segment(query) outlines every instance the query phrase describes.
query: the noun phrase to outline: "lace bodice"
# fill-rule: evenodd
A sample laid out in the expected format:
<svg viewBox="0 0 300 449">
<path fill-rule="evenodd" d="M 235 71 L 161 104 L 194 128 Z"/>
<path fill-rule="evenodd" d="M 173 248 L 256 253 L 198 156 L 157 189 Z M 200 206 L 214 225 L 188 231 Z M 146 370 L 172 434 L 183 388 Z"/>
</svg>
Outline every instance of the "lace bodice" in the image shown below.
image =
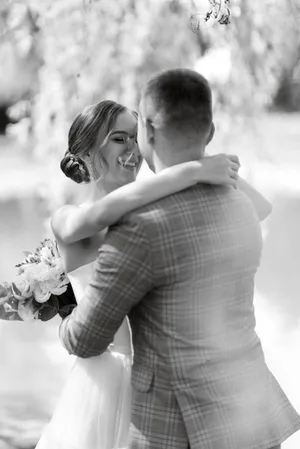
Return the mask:
<svg viewBox="0 0 300 449">
<path fill-rule="evenodd" d="M 77 302 L 78 303 L 83 300 L 84 300 L 85 290 L 91 278 L 93 270 L 93 262 L 82 266 L 67 274 L 72 286 Z M 128 355 L 132 355 L 131 334 L 128 320 L 126 317 L 116 334 L 114 338 L 113 344 L 109 346 L 110 351 L 115 352 L 122 353 Z"/>
</svg>

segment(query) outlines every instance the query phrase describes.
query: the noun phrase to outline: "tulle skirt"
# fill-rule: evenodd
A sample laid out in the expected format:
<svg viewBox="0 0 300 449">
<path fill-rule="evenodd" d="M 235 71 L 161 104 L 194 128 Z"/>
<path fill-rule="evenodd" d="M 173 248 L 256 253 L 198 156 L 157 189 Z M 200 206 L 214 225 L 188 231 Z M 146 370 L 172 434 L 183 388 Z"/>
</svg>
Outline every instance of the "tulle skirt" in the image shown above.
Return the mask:
<svg viewBox="0 0 300 449">
<path fill-rule="evenodd" d="M 127 447 L 131 414 L 131 356 L 122 353 L 106 351 L 103 355 L 87 359 L 77 358 L 67 381 L 51 421 L 45 430 L 38 444 L 35 449 L 118 449 Z"/>
</svg>

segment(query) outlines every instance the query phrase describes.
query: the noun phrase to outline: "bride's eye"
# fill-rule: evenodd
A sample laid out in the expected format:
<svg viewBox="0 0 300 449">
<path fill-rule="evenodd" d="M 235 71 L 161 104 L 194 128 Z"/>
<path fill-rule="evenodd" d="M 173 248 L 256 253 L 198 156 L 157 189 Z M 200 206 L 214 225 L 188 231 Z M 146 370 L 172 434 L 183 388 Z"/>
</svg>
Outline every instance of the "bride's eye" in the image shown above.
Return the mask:
<svg viewBox="0 0 300 449">
<path fill-rule="evenodd" d="M 126 138 L 124 137 L 116 137 L 112 139 L 113 141 L 119 144 L 125 144 L 126 142 Z"/>
</svg>

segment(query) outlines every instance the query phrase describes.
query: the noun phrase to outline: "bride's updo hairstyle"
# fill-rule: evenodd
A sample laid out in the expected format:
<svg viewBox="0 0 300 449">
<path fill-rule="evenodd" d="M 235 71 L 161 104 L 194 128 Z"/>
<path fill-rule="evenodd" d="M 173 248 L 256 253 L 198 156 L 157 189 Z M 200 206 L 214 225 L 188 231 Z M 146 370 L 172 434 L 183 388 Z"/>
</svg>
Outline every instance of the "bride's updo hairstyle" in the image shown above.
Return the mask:
<svg viewBox="0 0 300 449">
<path fill-rule="evenodd" d="M 68 140 L 68 149 L 60 165 L 61 169 L 67 177 L 78 183 L 86 183 L 104 177 L 107 172 L 107 164 L 102 155 L 101 150 L 107 142 L 119 114 L 125 111 L 125 107 L 113 101 L 101 101 L 102 102 L 86 107 L 75 119 L 69 131 Z M 96 157 L 100 160 L 101 173 L 97 172 L 94 161 Z"/>
</svg>

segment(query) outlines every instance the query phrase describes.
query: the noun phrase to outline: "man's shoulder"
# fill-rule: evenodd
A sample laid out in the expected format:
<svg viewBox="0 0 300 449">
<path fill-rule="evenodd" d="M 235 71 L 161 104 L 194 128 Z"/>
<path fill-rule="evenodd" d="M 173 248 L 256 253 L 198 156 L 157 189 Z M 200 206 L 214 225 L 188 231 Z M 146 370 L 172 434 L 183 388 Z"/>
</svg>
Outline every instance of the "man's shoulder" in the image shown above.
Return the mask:
<svg viewBox="0 0 300 449">
<path fill-rule="evenodd" d="M 122 223 L 129 222 L 139 224 L 145 228 L 149 227 L 165 227 L 167 222 L 174 222 L 187 211 L 192 213 L 196 209 L 201 209 L 201 199 L 203 195 L 200 188 L 194 186 L 161 198 L 129 212 L 120 220 L 120 224 Z"/>
<path fill-rule="evenodd" d="M 164 207 L 161 200 L 158 200 L 153 202 L 135 209 L 131 211 L 124 215 L 120 221 L 120 223 L 130 222 L 143 223 L 152 223 L 156 222 L 159 217 L 166 214 L 166 207 Z"/>
<path fill-rule="evenodd" d="M 141 223 L 158 226 L 167 221 L 176 221 L 176 218 L 187 214 L 188 215 L 200 214 L 205 211 L 206 216 L 211 216 L 213 220 L 214 214 L 220 215 L 220 209 L 225 215 L 226 213 L 232 214 L 233 210 L 237 213 L 243 214 L 243 213 L 252 215 L 253 209 L 252 203 L 244 193 L 231 187 L 225 186 L 217 186 L 205 184 L 198 184 L 181 191 L 159 199 L 136 209 L 126 214 L 121 220 L 121 222 L 130 222 Z"/>
<path fill-rule="evenodd" d="M 215 186 L 207 184 L 197 184 L 180 191 L 161 198 L 154 201 L 129 212 L 126 214 L 126 218 L 137 219 L 156 219 L 160 216 L 164 217 L 178 213 L 181 213 L 184 208 L 186 210 L 190 208 L 195 209 L 195 200 L 200 208 L 202 203 L 207 205 L 207 200 L 213 201 L 214 198 L 227 197 L 233 189 L 225 186 Z"/>
<path fill-rule="evenodd" d="M 185 191 L 180 191 L 161 198 L 154 201 L 131 211 L 126 214 L 126 219 L 147 220 L 157 220 L 160 216 L 165 217 L 175 211 L 173 209 L 180 209 L 182 202 L 182 196 L 183 192 L 188 194 L 184 196 L 189 196 L 189 193 L 186 192 L 189 189 L 185 189 Z"/>
</svg>

